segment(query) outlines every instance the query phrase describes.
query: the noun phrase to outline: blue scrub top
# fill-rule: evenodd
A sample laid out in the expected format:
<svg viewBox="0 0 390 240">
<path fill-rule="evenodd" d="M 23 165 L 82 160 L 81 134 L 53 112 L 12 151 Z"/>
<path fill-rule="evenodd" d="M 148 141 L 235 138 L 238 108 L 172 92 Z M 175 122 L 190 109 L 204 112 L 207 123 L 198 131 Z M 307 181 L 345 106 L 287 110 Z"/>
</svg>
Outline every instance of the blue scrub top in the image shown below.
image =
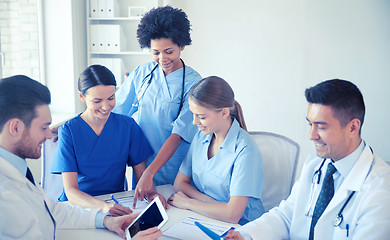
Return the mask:
<svg viewBox="0 0 390 240">
<path fill-rule="evenodd" d="M 142 131 L 135 121 L 130 117 L 113 113 L 111 113 L 99 137 L 93 130 L 80 116 L 80 115 L 68 121 L 59 128 L 59 145 L 53 161 L 51 172 L 57 174 L 64 172 L 78 172 L 78 179 L 79 189 L 84 192 L 93 196 L 121 191 L 124 191 L 126 164 L 130 166 L 135 166 L 146 160 L 153 152 L 147 140 Z M 66 202 L 67 198 L 64 191 L 58 200 Z"/>
<path fill-rule="evenodd" d="M 210 159 L 208 159 L 208 150 L 213 134 L 205 135 L 200 131 L 195 135 L 187 155 L 180 168 L 180 172 L 189 177 L 191 177 L 194 185 L 199 191 L 213 198 L 218 201 L 228 202 L 232 196 L 242 196 L 249 197 L 248 203 L 242 218 L 240 219 L 239 224 L 243 224 L 256 219 L 264 213 L 264 208 L 260 198 L 261 197 L 263 182 L 263 167 L 261 155 L 257 145 L 246 131 L 241 128 L 235 118 L 223 143 L 220 148 L 220 152 Z"/>
<path fill-rule="evenodd" d="M 166 76 L 159 65 L 152 75 L 152 80 L 149 86 L 145 91 L 149 77 L 145 78 L 152 70 L 156 66 L 157 62 L 150 62 L 136 68 L 121 86 L 116 93 L 116 105 L 113 111 L 122 114 L 131 116 L 138 111 L 138 123 L 152 146 L 154 154 L 148 158 L 146 164 L 149 166 L 169 136 L 174 133 L 179 135 L 184 139 L 177 150 L 171 158 L 154 176 L 154 182 L 156 185 L 173 184 L 179 168 L 182 161 L 185 157 L 193 137 L 197 131 L 197 127 L 192 124 L 192 114 L 189 110 L 188 99 L 189 92 L 193 85 L 201 80 L 201 76 L 189 66 L 185 66 L 185 76 L 184 99 L 183 106 L 178 117 L 177 116 L 179 110 L 182 88 L 183 67 Z M 139 101 L 139 106 L 132 105 Z"/>
</svg>

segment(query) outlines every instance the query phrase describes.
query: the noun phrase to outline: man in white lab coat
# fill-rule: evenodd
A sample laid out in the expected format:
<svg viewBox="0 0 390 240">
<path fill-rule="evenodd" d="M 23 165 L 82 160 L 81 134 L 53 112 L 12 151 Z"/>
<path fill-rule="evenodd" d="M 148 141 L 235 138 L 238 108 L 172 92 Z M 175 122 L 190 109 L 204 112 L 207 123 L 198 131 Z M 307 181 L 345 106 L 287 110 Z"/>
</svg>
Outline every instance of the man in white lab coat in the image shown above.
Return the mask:
<svg viewBox="0 0 390 240">
<path fill-rule="evenodd" d="M 47 87 L 25 76 L 18 75 L 0 80 L 0 239 L 55 239 L 55 228 L 106 228 L 125 238 L 124 229 L 129 225 L 136 215 L 127 215 L 120 217 L 113 217 L 103 214 L 97 210 L 86 210 L 76 206 L 71 206 L 66 203 L 58 203 L 47 197 L 42 188 L 35 185 L 34 179 L 26 163 L 25 158 L 39 158 L 41 154 L 41 147 L 45 140 L 52 137 L 50 128 L 51 118 L 49 106 L 51 100 L 50 93 Z M 156 229 L 150 229 L 138 234 L 137 239 L 147 236 L 151 239 L 156 239 L 162 234 Z"/>
<path fill-rule="evenodd" d="M 337 79 L 321 82 L 313 87 L 306 89 L 305 95 L 308 102 L 307 120 L 310 126 L 309 138 L 314 142 L 317 157 L 306 161 L 299 179 L 295 184 L 290 195 L 287 200 L 281 202 L 279 206 L 272 209 L 261 217 L 228 234 L 228 239 L 313 239 L 317 240 L 362 239 L 389 239 L 390 233 L 390 167 L 382 159 L 375 155 L 372 149 L 361 138 L 361 127 L 364 120 L 365 108 L 362 95 L 358 88 L 350 82 Z M 333 189 L 330 201 L 324 205 L 321 195 L 331 184 Z M 323 186 L 327 168 L 329 163 L 335 167 L 335 172 Z M 325 210 L 318 215 L 316 208 L 320 208 L 321 203 Z M 314 215 L 319 216 L 318 221 L 312 221 Z M 333 184 L 328 183 L 333 180 Z"/>
</svg>

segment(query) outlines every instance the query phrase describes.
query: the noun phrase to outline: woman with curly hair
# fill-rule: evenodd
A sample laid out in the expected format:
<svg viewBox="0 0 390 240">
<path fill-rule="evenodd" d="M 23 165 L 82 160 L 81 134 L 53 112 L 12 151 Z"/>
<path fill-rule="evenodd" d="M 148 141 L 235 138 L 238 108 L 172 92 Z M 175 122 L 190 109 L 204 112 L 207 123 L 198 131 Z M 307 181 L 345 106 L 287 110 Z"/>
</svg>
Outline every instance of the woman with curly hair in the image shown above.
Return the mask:
<svg viewBox="0 0 390 240">
<path fill-rule="evenodd" d="M 201 80 L 200 74 L 190 67 L 186 66 L 180 55 L 186 46 L 191 44 L 190 31 L 190 23 L 185 12 L 179 9 L 168 6 L 151 9 L 141 20 L 137 30 L 137 37 L 141 48 L 151 48 L 153 61 L 137 67 L 129 76 L 116 93 L 117 102 L 113 111 L 130 116 L 137 112 L 138 123 L 152 146 L 154 154 L 146 160 L 147 169 L 143 173 L 136 186 L 134 206 L 137 199 L 143 199 L 149 192 L 153 191 L 153 181 L 156 185 L 173 184 L 180 165 L 187 152 L 193 137 L 197 131 L 196 127 L 192 125 L 192 114 L 189 110 L 188 99 L 188 94 L 192 86 Z"/>
</svg>

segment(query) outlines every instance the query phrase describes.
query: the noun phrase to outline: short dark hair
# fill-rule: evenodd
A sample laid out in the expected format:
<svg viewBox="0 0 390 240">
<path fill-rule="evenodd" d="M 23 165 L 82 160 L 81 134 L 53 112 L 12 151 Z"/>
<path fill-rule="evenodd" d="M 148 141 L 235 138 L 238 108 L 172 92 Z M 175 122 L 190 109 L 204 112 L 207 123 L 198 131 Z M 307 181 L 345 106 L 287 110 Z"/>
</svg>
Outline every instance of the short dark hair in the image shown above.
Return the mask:
<svg viewBox="0 0 390 240">
<path fill-rule="evenodd" d="M 99 85 L 103 85 L 107 86 L 112 85 L 116 86 L 116 82 L 115 77 L 111 71 L 107 68 L 105 66 L 99 65 L 92 65 L 88 67 L 79 75 L 78 82 L 78 90 L 84 95 L 85 95 L 87 90 L 92 87 Z"/>
<path fill-rule="evenodd" d="M 361 127 L 363 125 L 365 112 L 365 106 L 362 94 L 356 85 L 348 81 L 339 79 L 330 79 L 332 80 L 327 80 L 305 90 L 305 94 L 306 98 L 309 103 L 319 104 L 332 107 L 334 117 L 339 120 L 340 124 L 344 127 L 353 119 L 359 119 L 361 123 Z"/>
<path fill-rule="evenodd" d="M 165 38 L 171 39 L 173 43 L 177 44 L 180 47 L 191 45 L 191 41 L 190 34 L 191 28 L 190 22 L 186 14 L 183 10 L 171 7 L 172 6 L 165 6 L 163 7 L 154 8 L 147 12 L 141 20 L 137 30 L 137 37 L 141 48 L 150 48 L 151 40 Z"/>
<path fill-rule="evenodd" d="M 2 131 L 4 126 L 7 121 L 13 118 L 21 119 L 28 129 L 30 126 L 31 122 L 36 116 L 36 107 L 47 104 L 48 106 L 51 102 L 51 97 L 49 89 L 42 84 L 24 75 L 17 75 L 9 77 L 0 80 L 0 132 Z"/>
</svg>

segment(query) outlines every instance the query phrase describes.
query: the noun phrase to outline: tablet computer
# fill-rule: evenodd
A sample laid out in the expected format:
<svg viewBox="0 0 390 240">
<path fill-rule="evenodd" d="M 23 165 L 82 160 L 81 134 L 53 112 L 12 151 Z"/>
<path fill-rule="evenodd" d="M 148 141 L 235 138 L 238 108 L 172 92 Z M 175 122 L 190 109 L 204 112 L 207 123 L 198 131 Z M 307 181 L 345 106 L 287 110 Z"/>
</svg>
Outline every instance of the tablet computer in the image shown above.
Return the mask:
<svg viewBox="0 0 390 240">
<path fill-rule="evenodd" d="M 148 229 L 154 227 L 158 226 L 157 227 L 159 230 L 168 220 L 168 216 L 159 198 L 160 197 L 155 197 L 153 201 L 148 204 L 148 205 L 137 217 L 125 230 L 127 239 L 131 239 L 133 237 L 140 231 Z"/>
</svg>

